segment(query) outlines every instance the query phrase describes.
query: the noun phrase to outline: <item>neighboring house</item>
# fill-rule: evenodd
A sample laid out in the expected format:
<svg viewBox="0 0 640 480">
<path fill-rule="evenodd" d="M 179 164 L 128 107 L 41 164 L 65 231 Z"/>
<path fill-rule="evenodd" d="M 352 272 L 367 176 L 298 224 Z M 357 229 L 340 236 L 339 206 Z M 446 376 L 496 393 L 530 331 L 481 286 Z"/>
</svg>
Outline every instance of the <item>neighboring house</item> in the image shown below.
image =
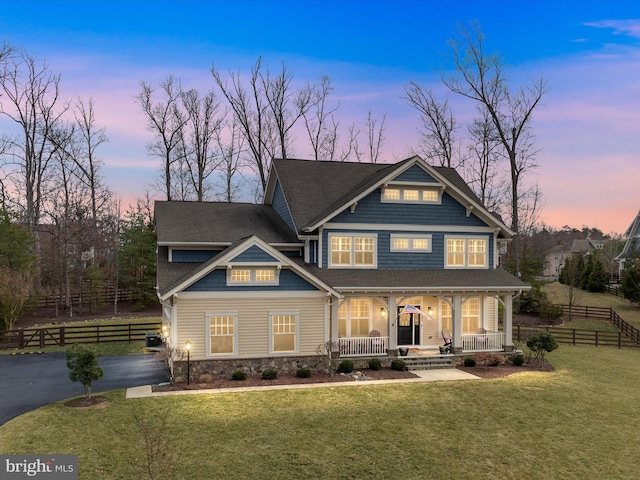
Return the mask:
<svg viewBox="0 0 640 480">
<path fill-rule="evenodd" d="M 343 357 L 394 356 L 401 346 L 437 351 L 445 336 L 451 336 L 453 353 L 512 350 L 512 300 L 530 286 L 498 267 L 498 251 L 514 234 L 499 218 L 488 212 L 454 169 L 430 166 L 417 156 L 392 165 L 273 159 L 263 204 L 171 202 L 155 202 L 158 243 L 158 288 L 169 345 L 179 348 L 191 342 L 190 358 L 198 373 L 226 374 L 236 368 L 293 370 L 304 365 L 320 369 L 319 346 L 332 342 Z"/>
<path fill-rule="evenodd" d="M 624 234 L 625 244 L 621 253 L 616 258 L 619 268 L 618 273 L 621 274 L 625 267 L 625 262 L 632 251 L 640 248 L 640 210 Z"/>
<path fill-rule="evenodd" d="M 568 258 L 578 254 L 585 256 L 594 250 L 602 250 L 607 240 L 593 240 L 588 238 L 586 239 L 576 239 L 567 245 L 559 245 L 552 248 L 545 253 L 545 264 L 543 276 L 557 279 Z"/>
</svg>

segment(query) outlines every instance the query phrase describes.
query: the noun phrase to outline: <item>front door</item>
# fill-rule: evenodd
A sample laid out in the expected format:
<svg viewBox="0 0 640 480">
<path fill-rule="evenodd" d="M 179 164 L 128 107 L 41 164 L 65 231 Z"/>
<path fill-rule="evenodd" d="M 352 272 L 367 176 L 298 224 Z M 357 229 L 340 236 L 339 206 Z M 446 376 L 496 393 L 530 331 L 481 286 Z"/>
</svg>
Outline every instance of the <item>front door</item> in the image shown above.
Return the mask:
<svg viewBox="0 0 640 480">
<path fill-rule="evenodd" d="M 405 307 L 398 307 L 397 334 L 397 342 L 399 346 L 406 345 L 420 345 L 420 321 L 419 314 L 413 313 L 400 313 Z M 418 310 L 421 307 L 417 306 Z"/>
</svg>

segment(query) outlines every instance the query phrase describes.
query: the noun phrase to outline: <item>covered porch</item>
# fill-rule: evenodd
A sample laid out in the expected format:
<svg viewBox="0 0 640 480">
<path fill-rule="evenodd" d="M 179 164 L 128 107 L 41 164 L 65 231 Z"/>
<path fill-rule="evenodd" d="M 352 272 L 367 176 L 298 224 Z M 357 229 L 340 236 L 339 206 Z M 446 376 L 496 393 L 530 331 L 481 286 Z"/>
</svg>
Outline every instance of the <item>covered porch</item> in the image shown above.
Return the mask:
<svg viewBox="0 0 640 480">
<path fill-rule="evenodd" d="M 414 295 L 392 294 L 380 296 L 347 295 L 332 305 L 331 337 L 336 339 L 341 357 L 355 357 L 395 355 L 400 347 L 439 355 L 441 347 L 448 343 L 448 352 L 456 354 L 483 352 L 508 352 L 513 350 L 511 311 L 514 292 L 502 292 L 494 294 L 479 294 L 474 292 L 462 294 L 430 294 Z"/>
</svg>

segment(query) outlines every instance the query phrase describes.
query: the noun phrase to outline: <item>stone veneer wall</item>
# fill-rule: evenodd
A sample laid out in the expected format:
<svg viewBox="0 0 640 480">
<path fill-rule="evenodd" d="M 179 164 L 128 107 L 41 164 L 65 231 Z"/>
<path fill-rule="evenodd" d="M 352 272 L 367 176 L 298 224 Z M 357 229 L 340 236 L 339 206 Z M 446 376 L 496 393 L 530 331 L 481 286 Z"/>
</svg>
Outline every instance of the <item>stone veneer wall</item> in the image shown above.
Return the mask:
<svg viewBox="0 0 640 480">
<path fill-rule="evenodd" d="M 261 375 L 265 369 L 276 369 L 278 373 L 295 375 L 297 370 L 301 368 L 308 368 L 312 373 L 328 373 L 326 356 L 319 355 L 317 356 L 287 357 L 274 357 L 250 359 L 212 360 L 202 360 L 190 361 L 190 378 L 192 382 L 206 381 L 206 377 L 219 378 L 230 378 L 233 372 L 241 370 L 247 372 L 248 375 Z M 183 382 L 187 380 L 187 361 L 174 361 L 173 368 L 175 382 Z M 354 370 L 368 368 L 369 357 L 361 357 L 357 358 L 347 358 L 354 362 Z M 393 357 L 378 357 L 381 361 L 382 366 L 386 367 L 391 364 Z M 334 368 L 338 367 L 343 358 L 334 359 Z"/>
</svg>

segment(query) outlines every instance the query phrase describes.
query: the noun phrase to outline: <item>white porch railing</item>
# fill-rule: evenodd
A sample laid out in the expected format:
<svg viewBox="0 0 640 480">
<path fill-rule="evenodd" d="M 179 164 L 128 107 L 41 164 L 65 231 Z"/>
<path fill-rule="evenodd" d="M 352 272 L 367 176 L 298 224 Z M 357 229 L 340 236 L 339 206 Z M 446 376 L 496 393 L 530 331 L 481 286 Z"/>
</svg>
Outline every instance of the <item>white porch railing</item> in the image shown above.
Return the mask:
<svg viewBox="0 0 640 480">
<path fill-rule="evenodd" d="M 500 332 L 489 332 L 482 334 L 462 334 L 462 348 L 463 352 L 477 352 L 490 351 L 503 350 L 504 346 L 504 333 Z"/>
<path fill-rule="evenodd" d="M 384 337 L 363 337 L 339 338 L 339 345 L 340 355 L 344 357 L 355 356 L 387 355 L 389 341 L 389 337 Z"/>
</svg>

